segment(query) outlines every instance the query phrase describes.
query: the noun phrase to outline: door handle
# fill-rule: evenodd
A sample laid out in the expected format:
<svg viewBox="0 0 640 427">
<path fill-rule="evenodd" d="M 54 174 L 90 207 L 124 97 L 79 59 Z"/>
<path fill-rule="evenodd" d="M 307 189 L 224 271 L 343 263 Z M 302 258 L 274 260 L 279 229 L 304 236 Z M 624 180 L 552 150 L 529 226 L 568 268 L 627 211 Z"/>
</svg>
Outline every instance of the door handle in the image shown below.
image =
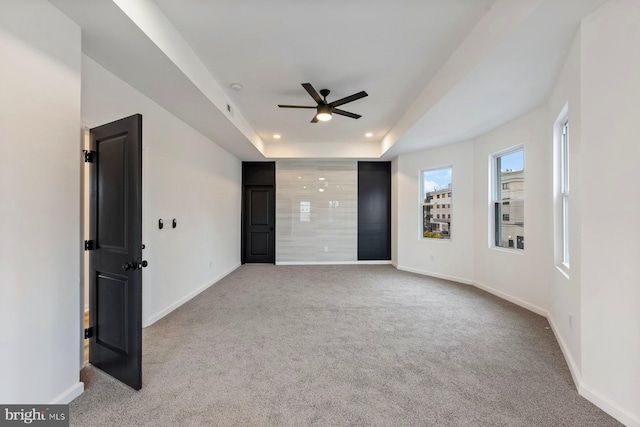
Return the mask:
<svg viewBox="0 0 640 427">
<path fill-rule="evenodd" d="M 141 262 L 133 261 L 128 263 L 124 263 L 122 266 L 122 270 L 125 271 L 140 269 L 141 269 L 148 266 L 148 263 L 145 259 Z"/>
<path fill-rule="evenodd" d="M 137 263 L 133 262 L 129 262 L 131 263 L 124 263 L 122 266 L 122 270 L 125 271 L 133 270 L 137 269 Z"/>
</svg>

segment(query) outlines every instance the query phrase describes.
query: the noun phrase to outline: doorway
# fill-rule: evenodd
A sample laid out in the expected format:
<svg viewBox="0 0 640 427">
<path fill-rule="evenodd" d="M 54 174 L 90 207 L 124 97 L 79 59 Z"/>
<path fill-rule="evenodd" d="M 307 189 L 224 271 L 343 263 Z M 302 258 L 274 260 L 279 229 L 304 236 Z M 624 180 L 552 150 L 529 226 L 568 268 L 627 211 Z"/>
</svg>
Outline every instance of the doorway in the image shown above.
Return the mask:
<svg viewBox="0 0 640 427">
<path fill-rule="evenodd" d="M 241 263 L 270 263 L 275 264 L 275 162 L 243 162 L 242 167 L 242 226 Z"/>
</svg>

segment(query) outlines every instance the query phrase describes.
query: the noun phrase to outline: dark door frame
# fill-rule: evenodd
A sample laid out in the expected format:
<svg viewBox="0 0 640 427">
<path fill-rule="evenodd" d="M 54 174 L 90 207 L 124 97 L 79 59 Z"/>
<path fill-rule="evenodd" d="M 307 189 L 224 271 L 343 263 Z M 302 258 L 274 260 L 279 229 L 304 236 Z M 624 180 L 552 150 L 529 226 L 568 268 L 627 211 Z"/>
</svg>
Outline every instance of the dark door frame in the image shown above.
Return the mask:
<svg viewBox="0 0 640 427">
<path fill-rule="evenodd" d="M 241 264 L 247 263 L 246 256 L 246 220 L 245 216 L 246 210 L 246 202 L 245 197 L 247 187 L 269 187 L 273 188 L 274 200 L 271 213 L 273 218 L 273 234 L 271 250 L 273 254 L 273 265 L 276 261 L 276 219 L 275 215 L 276 211 L 276 202 L 275 162 L 242 162 L 241 211 Z"/>
</svg>

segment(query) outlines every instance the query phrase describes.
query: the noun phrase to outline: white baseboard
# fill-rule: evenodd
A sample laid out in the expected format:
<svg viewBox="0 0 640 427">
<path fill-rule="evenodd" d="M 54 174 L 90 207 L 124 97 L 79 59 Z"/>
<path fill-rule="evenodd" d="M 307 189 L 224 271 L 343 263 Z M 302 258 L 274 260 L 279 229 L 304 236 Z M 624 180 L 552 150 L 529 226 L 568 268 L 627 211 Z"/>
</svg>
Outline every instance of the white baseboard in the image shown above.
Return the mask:
<svg viewBox="0 0 640 427">
<path fill-rule="evenodd" d="M 398 265 L 396 269 L 406 271 L 437 278 L 443 279 L 474 286 L 478 288 L 501 298 L 542 316 L 547 317 L 547 311 L 544 309 L 532 304 L 526 302 L 520 299 L 476 281 L 464 278 L 421 270 L 413 268 Z"/>
<path fill-rule="evenodd" d="M 398 270 L 410 272 L 423 275 L 452 281 L 464 284 L 473 285 L 473 282 L 467 279 L 455 276 L 448 275 L 432 272 L 427 271 L 413 268 L 399 265 L 395 266 Z"/>
<path fill-rule="evenodd" d="M 582 383 L 581 373 L 579 368 L 575 362 L 571 353 L 568 347 L 562 338 L 556 325 L 557 325 L 552 316 L 547 312 L 545 316 L 549 323 L 556 339 L 558 343 L 569 368 L 571 375 L 578 392 Z"/>
<path fill-rule="evenodd" d="M 50 402 L 50 404 L 68 404 L 83 393 L 84 389 L 84 383 L 78 382 L 68 389 L 59 395 Z"/>
<path fill-rule="evenodd" d="M 393 263 L 387 259 L 383 261 L 310 261 L 288 262 L 276 262 L 276 265 L 331 265 L 389 265 Z"/>
<path fill-rule="evenodd" d="M 544 309 L 533 304 L 531 304 L 520 299 L 503 292 L 490 287 L 486 285 L 476 281 L 472 281 L 472 285 L 476 286 L 476 287 L 501 298 L 517 305 L 542 316 L 547 317 L 547 310 Z"/>
<path fill-rule="evenodd" d="M 595 391 L 585 384 L 582 378 L 580 370 L 575 362 L 571 353 L 561 336 L 554 320 L 546 310 L 500 291 L 496 290 L 478 282 L 474 282 L 475 286 L 533 312 L 546 317 L 563 354 L 565 360 L 569 368 L 574 383 L 579 394 L 604 411 L 624 424 L 628 427 L 640 427 L 640 420 L 624 409 Z"/>
<path fill-rule="evenodd" d="M 582 382 L 579 386 L 578 390 L 579 394 L 628 427 L 640 427 L 640 419 L 607 398 L 603 396 Z"/>
<path fill-rule="evenodd" d="M 237 269 L 242 264 L 238 263 L 230 269 L 214 278 L 213 280 L 198 288 L 188 294 L 179 300 L 152 316 L 147 319 L 143 320 L 143 328 L 150 326 L 168 314 L 193 298 Z"/>
<path fill-rule="evenodd" d="M 557 342 L 558 342 L 573 379 L 574 383 L 579 394 L 604 411 L 628 427 L 640 427 L 640 419 L 618 405 L 609 399 L 600 394 L 583 382 L 581 372 L 574 360 L 572 355 L 558 331 L 556 323 L 547 310 L 495 289 L 476 281 L 454 277 L 401 266 L 397 265 L 396 269 L 434 277 L 440 278 L 474 286 L 535 313 L 545 317 L 549 322 Z"/>
<path fill-rule="evenodd" d="M 578 393 L 586 399 L 628 427 L 640 427 L 640 420 L 610 400 L 600 394 L 584 383 L 582 379 L 580 370 L 575 362 L 572 355 L 562 337 L 559 333 L 556 323 L 551 315 L 547 312 L 546 316 L 553 331 L 556 339 L 560 347 L 571 374 Z"/>
</svg>

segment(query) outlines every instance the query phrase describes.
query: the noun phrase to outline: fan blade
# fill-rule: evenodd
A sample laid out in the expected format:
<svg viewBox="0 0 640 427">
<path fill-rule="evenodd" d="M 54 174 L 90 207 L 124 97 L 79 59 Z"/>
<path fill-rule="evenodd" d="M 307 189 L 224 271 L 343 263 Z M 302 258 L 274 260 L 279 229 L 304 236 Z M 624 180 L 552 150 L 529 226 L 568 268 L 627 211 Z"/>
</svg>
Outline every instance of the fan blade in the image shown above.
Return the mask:
<svg viewBox="0 0 640 427">
<path fill-rule="evenodd" d="M 319 104 L 320 104 L 324 102 L 323 100 L 318 93 L 313 87 L 310 83 L 302 83 L 302 85 L 312 98 Z"/>
<path fill-rule="evenodd" d="M 318 107 L 316 106 L 305 106 L 287 105 L 280 105 L 279 103 L 278 107 L 283 108 L 292 108 L 311 109 L 315 109 Z"/>
<path fill-rule="evenodd" d="M 314 116 L 310 123 L 317 123 L 318 121 L 317 115 L 314 115 Z"/>
<path fill-rule="evenodd" d="M 329 103 L 330 106 L 335 107 L 354 101 L 362 98 L 368 96 L 368 95 L 364 90 L 360 92 L 352 95 Z"/>
<path fill-rule="evenodd" d="M 335 109 L 334 107 L 333 112 L 333 113 L 348 117 L 355 119 L 358 119 L 363 116 L 353 113 L 339 109 Z"/>
</svg>

